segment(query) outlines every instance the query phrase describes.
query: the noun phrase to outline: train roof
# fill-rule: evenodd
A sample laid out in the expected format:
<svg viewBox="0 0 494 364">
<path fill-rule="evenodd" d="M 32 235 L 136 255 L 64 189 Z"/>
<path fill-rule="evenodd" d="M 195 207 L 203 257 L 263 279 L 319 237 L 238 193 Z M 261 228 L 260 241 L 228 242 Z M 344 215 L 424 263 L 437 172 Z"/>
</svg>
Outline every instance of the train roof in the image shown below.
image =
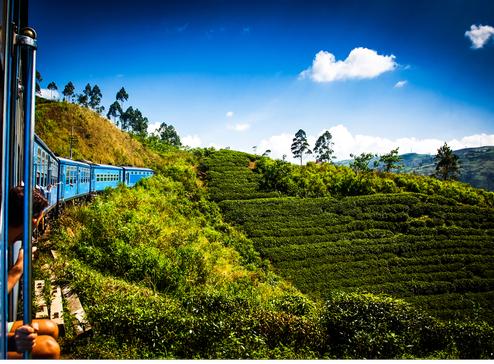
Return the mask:
<svg viewBox="0 0 494 364">
<path fill-rule="evenodd" d="M 98 167 L 102 168 L 117 169 L 122 169 L 122 167 L 118 166 L 102 164 L 92 163 L 92 166 L 96 168 Z"/>
<path fill-rule="evenodd" d="M 71 164 L 80 165 L 88 167 L 90 167 L 91 166 L 87 163 L 79 161 L 75 161 L 70 159 L 59 157 L 57 157 L 61 163 L 66 164 Z"/>
<path fill-rule="evenodd" d="M 121 167 L 128 170 L 133 170 L 146 171 L 155 172 L 151 169 L 149 168 L 139 167 L 125 166 Z"/>
</svg>

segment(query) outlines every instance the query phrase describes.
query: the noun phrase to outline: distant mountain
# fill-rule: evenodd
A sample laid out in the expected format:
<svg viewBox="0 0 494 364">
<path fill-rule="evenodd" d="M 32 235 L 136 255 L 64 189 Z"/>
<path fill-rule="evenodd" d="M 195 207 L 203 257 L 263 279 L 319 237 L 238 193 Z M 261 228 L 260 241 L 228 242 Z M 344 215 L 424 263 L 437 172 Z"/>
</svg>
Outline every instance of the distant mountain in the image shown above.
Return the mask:
<svg viewBox="0 0 494 364">
<path fill-rule="evenodd" d="M 467 183 L 477 188 L 482 188 L 490 191 L 494 191 L 494 146 L 482 146 L 484 147 L 467 148 L 453 151 L 459 157 L 460 165 L 460 181 Z M 435 171 L 434 155 L 426 154 L 409 153 L 401 155 L 404 166 L 402 171 L 408 173 L 415 173 L 421 175 L 433 175 Z M 349 165 L 352 160 L 346 160 L 336 163 L 339 165 Z"/>
</svg>

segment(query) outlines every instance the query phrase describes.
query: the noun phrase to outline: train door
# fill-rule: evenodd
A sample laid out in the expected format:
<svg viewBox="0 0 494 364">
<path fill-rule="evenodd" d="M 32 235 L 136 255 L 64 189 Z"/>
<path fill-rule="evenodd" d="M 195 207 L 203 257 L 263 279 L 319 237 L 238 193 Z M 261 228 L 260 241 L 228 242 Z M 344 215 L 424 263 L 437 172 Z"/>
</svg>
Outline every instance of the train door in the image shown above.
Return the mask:
<svg viewBox="0 0 494 364">
<path fill-rule="evenodd" d="M 76 168 L 76 174 L 75 176 L 76 180 L 75 182 L 76 186 L 76 190 L 75 195 L 77 195 L 80 193 L 81 181 L 81 168 L 82 167 L 78 166 Z"/>
<path fill-rule="evenodd" d="M 60 179 L 59 192 L 59 199 L 62 200 L 64 199 L 65 193 L 65 188 L 67 183 L 66 172 L 66 165 L 60 163 L 60 168 L 59 166 L 60 171 L 59 175 Z"/>
<path fill-rule="evenodd" d="M 8 159 L 6 142 L 8 126 L 5 109 L 4 87 L 5 63 L 5 50 L 3 45 L 5 44 L 5 24 L 7 24 L 3 5 L 0 9 L 0 109 L 0 122 L 2 129 L 2 135 L 0 139 L 0 148 L 1 165 L 0 174 L 1 182 L 0 215 L 0 297 L 0 358 L 5 359 L 7 350 L 6 339 L 8 316 L 8 297 L 3 293 L 7 284 L 7 276 L 8 268 L 6 263 L 7 259 L 7 239 L 5 235 L 4 222 L 6 218 L 5 212 L 7 204 L 6 193 L 7 189 L 6 182 L 8 178 L 6 167 Z"/>
<path fill-rule="evenodd" d="M 12 249 L 9 245 L 8 232 L 9 219 L 8 208 L 8 193 L 11 187 L 24 183 L 25 187 L 24 209 L 23 244 L 24 251 L 31 251 L 31 232 L 33 165 L 34 114 L 34 103 L 35 85 L 34 81 L 36 38 L 35 32 L 25 27 L 27 23 L 27 0 L 4 0 L 0 9 L 0 122 L 2 129 L 0 140 L 1 148 L 1 156 L 0 243 L 0 358 L 6 358 L 7 348 L 7 323 L 16 319 L 15 315 L 16 299 L 13 295 L 8 296 L 7 287 L 7 280 L 9 264 L 13 260 Z M 32 291 L 31 280 L 31 254 L 24 254 L 23 293 L 23 315 L 25 323 L 31 323 L 32 313 L 31 296 Z"/>
</svg>

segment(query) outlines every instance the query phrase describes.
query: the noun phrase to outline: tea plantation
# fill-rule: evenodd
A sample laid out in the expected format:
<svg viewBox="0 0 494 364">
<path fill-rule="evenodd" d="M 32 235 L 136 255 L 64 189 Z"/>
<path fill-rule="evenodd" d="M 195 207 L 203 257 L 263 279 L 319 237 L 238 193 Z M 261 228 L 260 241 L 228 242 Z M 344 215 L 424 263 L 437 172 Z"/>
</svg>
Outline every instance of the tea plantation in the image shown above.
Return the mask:
<svg viewBox="0 0 494 364">
<path fill-rule="evenodd" d="M 206 175 L 209 196 L 211 200 L 216 201 L 231 199 L 257 198 L 278 196 L 280 193 L 272 192 L 259 191 L 260 174 L 253 173 L 249 166 L 254 166 L 255 156 L 241 152 L 227 150 L 213 151 L 205 150 L 206 162 L 201 164 L 199 168 L 200 172 Z"/>
<path fill-rule="evenodd" d="M 246 154 L 242 160 L 238 151 L 230 160 L 231 169 L 226 161 L 229 151 L 221 151 L 215 159 L 209 158 L 205 162 L 214 173 L 208 175 L 208 182 L 215 187 L 215 198 L 224 197 L 219 204 L 226 220 L 240 226 L 253 241 L 257 250 L 272 262 L 277 271 L 302 291 L 315 298 L 326 298 L 334 291 L 383 293 L 404 299 L 438 317 L 445 319 L 486 320 L 492 324 L 494 319 L 494 209 L 490 203 L 491 195 L 479 190 L 480 202 L 476 204 L 476 190 L 454 182 L 450 189 L 439 181 L 416 176 L 409 177 L 425 185 L 440 184 L 439 193 L 424 189 L 428 193 L 406 192 L 379 193 L 365 195 L 309 198 L 289 197 L 252 199 L 262 188 L 251 185 L 252 194 L 245 193 L 236 200 L 229 200 L 228 189 L 219 178 L 228 174 L 228 180 L 234 180 L 237 170 L 248 176 L 256 175 L 247 165 Z M 352 172 L 344 167 L 337 167 L 349 176 Z M 267 191 L 271 193 L 287 194 L 286 191 Z M 378 180 L 379 176 L 373 175 L 368 180 Z M 257 174 L 258 181 L 264 180 L 262 174 Z M 388 181 L 395 181 L 393 176 L 387 175 Z M 449 194 L 454 189 L 459 192 Z M 295 172 L 302 175 L 306 172 Z"/>
</svg>

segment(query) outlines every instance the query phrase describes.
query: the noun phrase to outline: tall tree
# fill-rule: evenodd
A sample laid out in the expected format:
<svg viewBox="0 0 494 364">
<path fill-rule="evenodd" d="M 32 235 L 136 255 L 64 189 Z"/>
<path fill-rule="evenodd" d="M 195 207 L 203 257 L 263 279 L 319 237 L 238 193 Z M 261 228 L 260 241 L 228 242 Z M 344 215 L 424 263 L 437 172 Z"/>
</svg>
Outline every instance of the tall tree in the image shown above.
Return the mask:
<svg viewBox="0 0 494 364">
<path fill-rule="evenodd" d="M 178 134 L 175 129 L 172 125 L 167 125 L 164 121 L 160 126 L 157 131 L 159 135 L 161 141 L 162 141 L 167 144 L 179 147 L 182 145 Z"/>
<path fill-rule="evenodd" d="M 141 111 L 136 108 L 134 112 L 130 118 L 130 126 L 133 132 L 139 134 L 143 135 L 147 135 L 147 131 L 148 125 L 149 122 L 147 118 L 142 115 Z"/>
<path fill-rule="evenodd" d="M 123 103 L 128 100 L 129 95 L 128 94 L 124 88 L 123 86 L 117 93 L 116 96 L 116 101 L 120 101 L 121 103 L 121 107 L 123 110 Z"/>
<path fill-rule="evenodd" d="M 335 144 L 332 141 L 332 136 L 329 131 L 325 131 L 317 140 L 315 146 L 314 151 L 316 154 L 316 160 L 323 162 L 331 162 L 332 158 L 333 159 L 337 157 L 333 156 L 334 151 L 331 147 Z"/>
<path fill-rule="evenodd" d="M 131 125 L 131 121 L 134 116 L 134 110 L 132 106 L 129 106 L 120 116 L 120 125 L 121 129 L 125 131 L 129 129 Z"/>
<path fill-rule="evenodd" d="M 402 159 L 398 154 L 399 147 L 397 147 L 389 152 L 389 153 L 382 155 L 380 157 L 379 161 L 383 163 L 384 165 L 384 171 L 389 172 L 393 169 L 400 169 L 402 168 L 402 164 L 400 163 Z"/>
<path fill-rule="evenodd" d="M 92 89 L 90 84 L 88 83 L 85 87 L 83 91 L 83 93 L 78 95 L 78 102 L 81 106 L 88 107 L 89 107 L 89 103 L 91 95 Z"/>
<path fill-rule="evenodd" d="M 41 86 L 40 86 L 42 81 L 43 81 L 42 77 L 39 71 L 36 71 L 36 81 L 35 90 L 37 94 L 40 94 L 41 92 Z"/>
<path fill-rule="evenodd" d="M 371 170 L 369 166 L 370 163 L 373 158 L 377 157 L 377 155 L 370 153 L 362 153 L 359 155 L 350 154 L 350 157 L 354 159 L 350 164 L 350 168 L 352 168 L 355 172 L 359 173 L 360 172 L 367 172 Z M 377 161 L 374 161 L 374 167 L 377 163 Z"/>
<path fill-rule="evenodd" d="M 116 119 L 122 115 L 122 110 L 120 104 L 116 101 L 110 105 L 108 112 L 106 116 L 107 116 L 110 120 L 113 116 L 115 124 L 118 126 L 118 119 Z"/>
<path fill-rule="evenodd" d="M 75 88 L 72 82 L 70 80 L 69 83 L 64 87 L 63 94 L 65 98 L 65 101 L 69 101 L 74 95 Z"/>
<path fill-rule="evenodd" d="M 295 135 L 295 138 L 293 138 L 293 142 L 291 146 L 291 151 L 295 158 L 300 158 L 300 163 L 302 166 L 303 160 L 303 155 L 306 154 L 312 154 L 312 152 L 309 147 L 309 144 L 307 140 L 306 134 L 304 130 L 300 129 Z"/>
<path fill-rule="evenodd" d="M 53 92 L 57 90 L 58 90 L 58 88 L 55 82 L 50 82 L 47 87 L 50 91 L 50 99 L 53 99 Z"/>
<path fill-rule="evenodd" d="M 445 141 L 444 145 L 437 150 L 437 153 L 434 159 L 436 163 L 436 175 L 443 180 L 458 179 L 460 167 L 459 163 L 459 159 L 457 155 L 455 155 L 451 148 L 450 148 Z"/>
<path fill-rule="evenodd" d="M 86 107 L 88 107 L 88 97 L 84 94 L 78 94 L 77 97 L 77 101 L 79 105 Z"/>
<path fill-rule="evenodd" d="M 102 98 L 102 94 L 100 89 L 98 85 L 94 85 L 89 94 L 89 106 L 94 110 L 98 112 L 101 110 L 99 106 L 100 103 Z"/>
</svg>

